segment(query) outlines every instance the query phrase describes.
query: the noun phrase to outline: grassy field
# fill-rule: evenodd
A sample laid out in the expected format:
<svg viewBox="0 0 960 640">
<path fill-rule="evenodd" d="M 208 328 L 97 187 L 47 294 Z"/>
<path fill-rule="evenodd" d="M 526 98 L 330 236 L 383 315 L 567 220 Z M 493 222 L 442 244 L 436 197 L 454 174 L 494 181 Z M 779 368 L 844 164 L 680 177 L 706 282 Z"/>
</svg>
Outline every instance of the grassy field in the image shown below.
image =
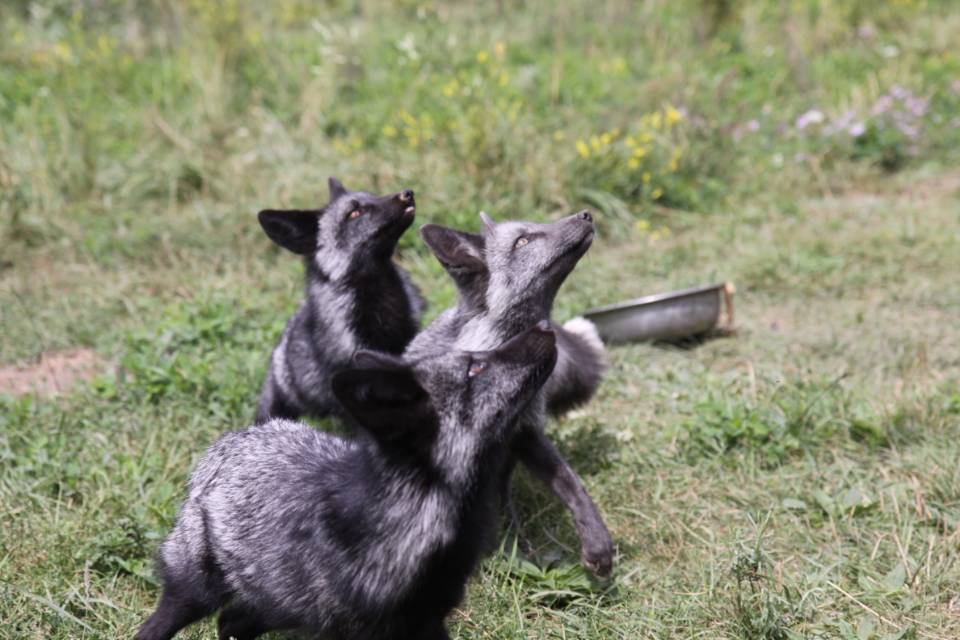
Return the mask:
<svg viewBox="0 0 960 640">
<path fill-rule="evenodd" d="M 521 474 L 517 498 L 538 554 L 530 563 L 506 551 L 487 560 L 449 626 L 458 638 L 840 638 L 852 640 L 960 637 L 960 95 L 960 10 L 949 0 L 871 2 L 866 0 L 573 2 L 423 3 L 203 0 L 14 0 L 0 11 L 0 638 L 130 638 L 158 597 L 151 557 L 176 513 L 190 467 L 219 432 L 248 424 L 269 351 L 300 296 L 302 266 L 267 242 L 253 216 L 259 208 L 316 206 L 324 201 L 326 175 L 338 175 L 352 188 L 417 191 L 419 219 L 477 229 L 480 208 L 500 217 L 549 219 L 588 205 L 598 214 L 598 240 L 560 293 L 555 318 L 633 296 L 718 280 L 736 282 L 737 334 L 686 348 L 638 345 L 611 348 L 609 375 L 593 403 L 548 427 L 604 512 L 618 547 L 618 565 L 610 582 L 594 582 L 579 568 L 574 528 L 557 501 Z M 399 254 L 429 299 L 431 318 L 453 300 L 454 289 L 411 231 Z M 67 351 L 84 362 L 81 376 L 54 396 L 36 373 L 37 361 L 54 362 Z M 214 637 L 212 624 L 183 631 L 183 638 Z"/>
</svg>

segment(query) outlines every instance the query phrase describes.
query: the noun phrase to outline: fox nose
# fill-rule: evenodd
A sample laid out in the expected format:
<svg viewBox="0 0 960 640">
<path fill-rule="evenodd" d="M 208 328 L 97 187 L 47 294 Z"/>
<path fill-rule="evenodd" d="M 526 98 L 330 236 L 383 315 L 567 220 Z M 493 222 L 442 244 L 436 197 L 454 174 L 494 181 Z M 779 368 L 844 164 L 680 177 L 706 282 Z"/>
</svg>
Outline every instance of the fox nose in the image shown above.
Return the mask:
<svg viewBox="0 0 960 640">
<path fill-rule="evenodd" d="M 589 210 L 583 210 L 577 214 L 577 218 L 583 221 L 588 222 L 593 222 L 593 217 Z"/>
<path fill-rule="evenodd" d="M 406 189 L 399 194 L 399 198 L 401 202 L 405 203 L 412 202 L 414 198 L 414 191 L 410 189 Z"/>
</svg>

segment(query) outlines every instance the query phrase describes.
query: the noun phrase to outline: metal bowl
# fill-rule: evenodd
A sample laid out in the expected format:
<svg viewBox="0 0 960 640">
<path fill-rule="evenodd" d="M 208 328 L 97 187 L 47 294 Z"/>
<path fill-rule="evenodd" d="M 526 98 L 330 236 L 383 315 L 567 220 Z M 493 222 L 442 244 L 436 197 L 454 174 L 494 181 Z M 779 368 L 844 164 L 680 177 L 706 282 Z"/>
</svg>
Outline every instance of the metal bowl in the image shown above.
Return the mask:
<svg viewBox="0 0 960 640">
<path fill-rule="evenodd" d="M 647 296 L 587 311 L 583 315 L 595 324 L 601 337 L 608 342 L 651 341 L 655 340 L 670 341 L 706 334 L 719 327 L 723 306 L 726 311 L 722 329 L 732 330 L 733 320 L 732 300 L 734 288 L 732 283 L 721 283 Z"/>
</svg>

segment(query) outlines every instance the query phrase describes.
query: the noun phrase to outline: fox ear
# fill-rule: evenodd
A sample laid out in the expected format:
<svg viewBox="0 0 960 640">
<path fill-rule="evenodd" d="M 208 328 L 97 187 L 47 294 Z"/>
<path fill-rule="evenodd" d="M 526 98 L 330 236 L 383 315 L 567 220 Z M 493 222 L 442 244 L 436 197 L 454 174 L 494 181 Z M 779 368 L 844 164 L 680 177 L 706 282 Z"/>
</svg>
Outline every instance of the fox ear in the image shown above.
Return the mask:
<svg viewBox="0 0 960 640">
<path fill-rule="evenodd" d="M 260 224 L 270 239 L 280 246 L 294 253 L 303 255 L 312 253 L 317 250 L 318 212 L 307 210 L 264 210 L 259 212 L 258 219 Z"/>
<path fill-rule="evenodd" d="M 330 195 L 330 201 L 332 202 L 347 192 L 347 190 L 341 182 L 341 181 L 332 176 L 328 178 L 328 183 Z"/>
<path fill-rule="evenodd" d="M 417 381 L 410 366 L 391 361 L 373 367 L 375 358 L 368 358 L 364 354 L 362 367 L 350 368 L 335 375 L 332 384 L 334 394 L 349 415 L 381 442 L 388 443 L 407 437 L 411 431 L 422 431 L 432 424 L 434 413 L 427 393 Z"/>
<path fill-rule="evenodd" d="M 483 256 L 484 242 L 481 235 L 459 231 L 428 223 L 421 228 L 420 233 L 427 245 L 445 268 L 462 269 L 473 271 L 483 271 L 486 267 Z"/>
<path fill-rule="evenodd" d="M 483 224 L 486 231 L 492 231 L 496 224 L 496 223 L 488 213 L 484 211 L 480 211 L 479 216 Z"/>
<path fill-rule="evenodd" d="M 400 356 L 388 353 L 364 349 L 360 349 L 354 355 L 352 361 L 353 367 L 361 369 L 394 369 L 399 370 L 408 369 L 409 366 L 404 359 Z"/>
</svg>

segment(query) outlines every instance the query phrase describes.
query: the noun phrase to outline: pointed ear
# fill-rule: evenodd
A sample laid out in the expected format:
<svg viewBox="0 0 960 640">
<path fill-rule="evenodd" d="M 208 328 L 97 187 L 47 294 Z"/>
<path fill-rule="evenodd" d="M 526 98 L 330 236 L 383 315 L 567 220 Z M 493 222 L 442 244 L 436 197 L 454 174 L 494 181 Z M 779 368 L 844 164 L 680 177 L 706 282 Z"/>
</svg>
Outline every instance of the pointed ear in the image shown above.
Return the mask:
<svg viewBox="0 0 960 640">
<path fill-rule="evenodd" d="M 264 210 L 259 212 L 258 217 L 260 224 L 270 239 L 280 246 L 300 255 L 309 254 L 317 250 L 318 212 L 307 210 Z"/>
<path fill-rule="evenodd" d="M 432 224 L 427 224 L 422 227 L 420 231 L 422 237 L 430 249 L 445 268 L 462 269 L 472 271 L 480 271 L 486 268 L 483 253 L 485 244 L 481 235 L 459 231 Z"/>
<path fill-rule="evenodd" d="M 496 225 L 495 221 L 493 220 L 491 216 L 484 211 L 480 211 L 479 215 L 486 231 L 491 231 Z"/>
<path fill-rule="evenodd" d="M 353 357 L 352 362 L 354 368 L 367 369 L 394 369 L 399 370 L 406 369 L 410 366 L 403 360 L 402 356 L 372 350 L 362 349 L 356 352 Z"/>
<path fill-rule="evenodd" d="M 332 202 L 347 192 L 347 190 L 341 182 L 336 178 L 332 176 L 328 178 L 328 183 L 330 195 L 330 201 Z"/>
<path fill-rule="evenodd" d="M 353 368 L 342 371 L 334 376 L 332 385 L 335 396 L 350 416 L 384 444 L 408 437 L 413 432 L 424 432 L 432 425 L 434 413 L 427 393 L 416 380 L 409 365 L 397 366 L 391 362 L 388 368 Z"/>
</svg>

